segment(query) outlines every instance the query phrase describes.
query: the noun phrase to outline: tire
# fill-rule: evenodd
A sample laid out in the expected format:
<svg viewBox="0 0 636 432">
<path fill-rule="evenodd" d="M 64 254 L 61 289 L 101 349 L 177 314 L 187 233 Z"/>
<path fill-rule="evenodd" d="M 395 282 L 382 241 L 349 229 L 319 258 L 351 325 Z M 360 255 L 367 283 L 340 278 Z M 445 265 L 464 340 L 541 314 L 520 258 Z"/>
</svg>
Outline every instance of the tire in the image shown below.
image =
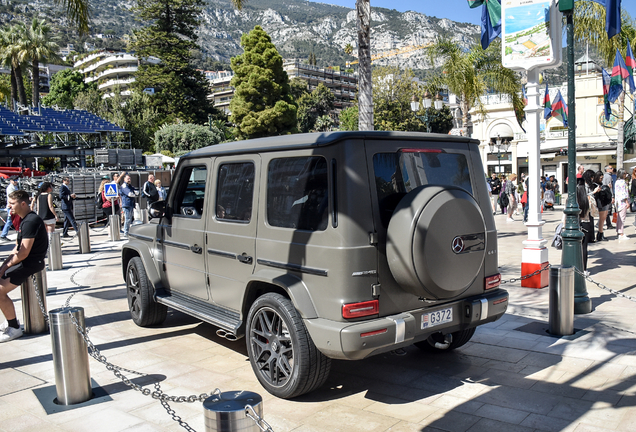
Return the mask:
<svg viewBox="0 0 636 432">
<path fill-rule="evenodd" d="M 293 398 L 317 389 L 327 380 L 332 362 L 316 348 L 299 314 L 290 300 L 279 294 L 267 293 L 257 299 L 251 306 L 247 321 L 246 342 L 248 354 L 252 368 L 259 381 L 268 392 L 278 397 L 286 399 Z"/>
<path fill-rule="evenodd" d="M 153 287 L 148 281 L 147 275 L 140 257 L 133 257 L 128 264 L 126 274 L 126 279 L 127 295 L 129 308 L 133 322 L 139 326 L 143 327 L 147 327 L 160 324 L 165 321 L 167 314 L 167 306 L 157 303 L 153 299 Z"/>
<path fill-rule="evenodd" d="M 425 351 L 442 352 L 451 351 L 464 345 L 469 341 L 475 332 L 476 327 L 458 331 L 450 334 L 452 338 L 451 342 L 447 348 L 438 348 L 434 346 L 438 342 L 443 343 L 444 339 L 444 335 L 438 332 L 433 334 L 426 340 L 413 344 L 417 347 Z"/>
</svg>

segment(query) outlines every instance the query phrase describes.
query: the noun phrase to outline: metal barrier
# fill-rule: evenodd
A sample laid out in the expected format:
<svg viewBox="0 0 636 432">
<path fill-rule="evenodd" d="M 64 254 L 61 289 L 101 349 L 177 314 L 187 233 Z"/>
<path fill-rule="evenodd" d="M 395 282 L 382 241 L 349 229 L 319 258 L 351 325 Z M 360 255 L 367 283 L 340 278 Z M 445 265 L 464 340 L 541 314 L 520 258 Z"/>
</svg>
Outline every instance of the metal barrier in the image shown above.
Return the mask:
<svg viewBox="0 0 636 432">
<path fill-rule="evenodd" d="M 61 241 L 60 232 L 54 232 L 50 234 L 50 241 L 49 248 L 47 256 L 48 260 L 48 266 L 50 271 L 62 270 L 63 266 L 62 258 Z"/>
<path fill-rule="evenodd" d="M 256 421 L 249 416 L 246 406 L 250 406 L 253 412 L 261 419 L 262 417 L 262 398 L 259 394 L 248 391 L 229 391 L 221 393 L 214 394 L 206 399 L 203 403 L 205 423 L 205 430 L 208 432 L 261 432 L 261 429 Z"/>
<path fill-rule="evenodd" d="M 44 269 L 28 278 L 21 286 L 21 290 L 23 317 L 24 332 L 30 334 L 39 334 L 47 331 L 46 312 L 46 301 L 47 285 L 46 270 Z"/>
<path fill-rule="evenodd" d="M 565 267 L 553 265 L 550 269 L 549 286 L 549 333 L 560 336 L 567 335 L 572 335 L 574 332 L 573 322 L 574 314 L 574 267 Z"/>
<path fill-rule="evenodd" d="M 79 248 L 80 254 L 91 253 L 90 237 L 89 230 L 89 226 L 87 222 L 79 222 L 79 230 L 78 234 L 79 240 Z"/>
<path fill-rule="evenodd" d="M 92 395 L 87 345 L 85 340 L 77 330 L 72 318 L 85 330 L 84 309 L 80 307 L 63 307 L 50 311 L 49 316 L 52 344 L 52 351 L 57 397 L 56 403 L 60 405 L 71 405 L 81 403 L 90 399 Z"/>
<path fill-rule="evenodd" d="M 116 214 L 114 215 L 110 215 L 109 218 L 109 227 L 110 241 L 119 241 L 120 239 L 120 216 Z"/>
</svg>

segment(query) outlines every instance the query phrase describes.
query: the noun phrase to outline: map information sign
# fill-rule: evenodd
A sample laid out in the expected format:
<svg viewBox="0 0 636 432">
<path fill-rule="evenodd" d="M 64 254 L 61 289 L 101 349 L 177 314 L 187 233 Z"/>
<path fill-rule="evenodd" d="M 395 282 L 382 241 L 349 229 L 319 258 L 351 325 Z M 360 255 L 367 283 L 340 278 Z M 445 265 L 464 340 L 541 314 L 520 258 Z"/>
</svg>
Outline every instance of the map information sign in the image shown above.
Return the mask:
<svg viewBox="0 0 636 432">
<path fill-rule="evenodd" d="M 516 70 L 529 70 L 537 67 L 541 69 L 557 67 L 561 64 L 562 52 L 562 28 L 561 17 L 555 0 L 502 0 L 502 63 L 504 67 Z"/>
</svg>

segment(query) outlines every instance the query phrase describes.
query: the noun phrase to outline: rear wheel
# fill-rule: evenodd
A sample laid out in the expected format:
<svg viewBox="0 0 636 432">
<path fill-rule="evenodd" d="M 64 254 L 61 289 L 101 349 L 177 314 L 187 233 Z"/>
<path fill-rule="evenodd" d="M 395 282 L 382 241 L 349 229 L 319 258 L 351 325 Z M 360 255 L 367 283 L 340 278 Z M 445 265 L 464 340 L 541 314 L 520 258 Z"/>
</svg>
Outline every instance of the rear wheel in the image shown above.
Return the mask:
<svg viewBox="0 0 636 432">
<path fill-rule="evenodd" d="M 258 298 L 251 307 L 248 315 L 246 341 L 249 358 L 255 375 L 268 392 L 280 398 L 292 398 L 312 391 L 320 387 L 326 380 L 329 374 L 331 361 L 316 348 L 301 318 L 290 300 L 279 294 L 269 293 Z"/>
<path fill-rule="evenodd" d="M 167 313 L 167 306 L 154 302 L 153 295 L 153 286 L 149 283 L 143 263 L 139 257 L 133 257 L 128 263 L 126 275 L 127 297 L 132 320 L 139 326 L 144 327 L 160 324 L 166 319 Z"/>
<path fill-rule="evenodd" d="M 476 328 L 474 326 L 473 328 L 462 330 L 446 335 L 438 332 L 433 334 L 426 340 L 413 344 L 422 350 L 440 352 L 438 351 L 450 351 L 465 345 L 471 338 L 475 332 Z"/>
</svg>

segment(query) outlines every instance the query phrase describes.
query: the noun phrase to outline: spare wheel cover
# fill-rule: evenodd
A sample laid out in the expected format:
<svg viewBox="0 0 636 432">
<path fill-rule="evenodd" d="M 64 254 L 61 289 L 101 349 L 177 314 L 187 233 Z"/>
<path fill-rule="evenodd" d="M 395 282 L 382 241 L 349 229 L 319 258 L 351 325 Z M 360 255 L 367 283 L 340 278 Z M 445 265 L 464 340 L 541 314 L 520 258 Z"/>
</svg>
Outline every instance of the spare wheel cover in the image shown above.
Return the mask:
<svg viewBox="0 0 636 432">
<path fill-rule="evenodd" d="M 387 236 L 387 259 L 393 276 L 403 289 L 415 295 L 431 299 L 446 299 L 459 296 L 468 289 L 480 273 L 485 255 L 485 225 L 482 213 L 476 201 L 468 192 L 460 188 L 436 186 L 422 186 L 408 193 L 397 206 L 390 221 Z"/>
</svg>

